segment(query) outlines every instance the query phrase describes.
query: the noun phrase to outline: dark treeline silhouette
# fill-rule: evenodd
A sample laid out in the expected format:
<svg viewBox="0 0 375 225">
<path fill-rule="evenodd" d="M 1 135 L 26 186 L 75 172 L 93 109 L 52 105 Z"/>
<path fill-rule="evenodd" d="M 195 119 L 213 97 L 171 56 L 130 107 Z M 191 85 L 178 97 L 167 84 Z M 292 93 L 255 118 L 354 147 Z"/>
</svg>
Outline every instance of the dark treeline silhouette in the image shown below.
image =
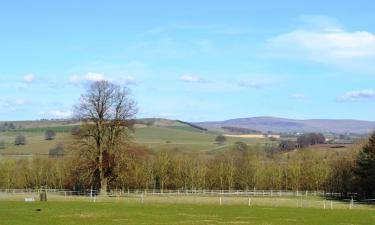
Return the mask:
<svg viewBox="0 0 375 225">
<path fill-rule="evenodd" d="M 321 144 L 325 143 L 325 138 L 323 134 L 319 133 L 305 133 L 307 134 L 303 134 L 298 137 L 297 140 L 298 147 L 302 148 L 307 147 L 312 145 Z"/>
<path fill-rule="evenodd" d="M 206 132 L 208 131 L 208 129 L 203 127 L 199 126 L 198 125 L 183 121 L 179 120 L 175 120 L 178 122 L 189 126 L 196 129 Z"/>
</svg>

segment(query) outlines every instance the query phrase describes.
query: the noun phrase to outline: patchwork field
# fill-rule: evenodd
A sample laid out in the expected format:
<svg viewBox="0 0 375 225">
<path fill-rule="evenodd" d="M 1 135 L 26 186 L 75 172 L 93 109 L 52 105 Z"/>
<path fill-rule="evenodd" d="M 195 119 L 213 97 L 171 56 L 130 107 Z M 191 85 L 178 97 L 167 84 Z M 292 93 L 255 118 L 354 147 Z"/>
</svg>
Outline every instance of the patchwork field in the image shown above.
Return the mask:
<svg viewBox="0 0 375 225">
<path fill-rule="evenodd" d="M 226 143 L 220 145 L 215 142 L 215 138 L 220 133 L 214 130 L 206 132 L 175 121 L 161 120 L 150 126 L 142 125 L 136 125 L 133 137 L 135 142 L 146 146 L 154 151 L 165 150 L 169 150 L 185 152 L 216 153 L 226 149 L 236 142 L 240 141 L 250 145 L 263 145 L 267 143 L 272 143 L 269 139 L 230 137 L 228 135 Z M 70 132 L 74 125 L 61 125 L 59 126 L 54 123 L 49 126 L 43 124 L 31 124 L 27 123 L 27 128 L 17 129 L 13 131 L 0 132 L 0 141 L 5 142 L 5 148 L 0 150 L 0 155 L 7 156 L 26 156 L 35 154 L 42 155 L 47 155 L 49 150 L 60 143 L 67 143 L 72 138 Z M 15 137 L 19 134 L 25 135 L 28 144 L 18 146 L 14 145 Z M 45 131 L 50 129 L 54 130 L 57 134 L 55 140 L 45 140 Z M 38 127 L 30 127 L 33 125 Z"/>
</svg>

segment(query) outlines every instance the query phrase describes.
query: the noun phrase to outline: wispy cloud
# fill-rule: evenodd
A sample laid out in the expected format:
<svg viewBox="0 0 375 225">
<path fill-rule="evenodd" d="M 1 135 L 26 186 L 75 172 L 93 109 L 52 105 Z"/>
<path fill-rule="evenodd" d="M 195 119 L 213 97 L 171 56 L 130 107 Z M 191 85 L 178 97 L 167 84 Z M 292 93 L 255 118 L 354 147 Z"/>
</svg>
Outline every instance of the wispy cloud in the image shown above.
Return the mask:
<svg viewBox="0 0 375 225">
<path fill-rule="evenodd" d="M 180 81 L 191 83 L 210 83 L 210 81 L 200 77 L 189 75 L 185 75 L 187 74 L 180 76 Z"/>
<path fill-rule="evenodd" d="M 359 90 L 351 91 L 337 98 L 337 101 L 341 102 L 352 101 L 374 101 L 375 99 L 375 90 L 373 89 L 365 89 L 363 90 Z"/>
<path fill-rule="evenodd" d="M 290 58 L 311 60 L 320 63 L 345 67 L 352 66 L 370 58 L 375 60 L 375 35 L 368 31 L 359 30 L 357 31 L 350 31 L 346 30 L 336 23 L 335 20 L 328 17 L 319 16 L 317 17 L 308 17 L 303 20 L 308 21 L 310 26 L 300 29 L 278 35 L 269 39 L 268 42 L 268 46 L 272 55 L 278 57 L 285 57 Z"/>
<path fill-rule="evenodd" d="M 104 74 L 90 72 L 86 74 L 85 74 L 83 78 L 85 79 L 83 80 L 95 82 L 97 81 L 110 80 L 103 75 Z"/>
<path fill-rule="evenodd" d="M 92 83 L 93 82 L 105 80 L 116 83 L 116 84 L 125 85 L 136 85 L 137 81 L 135 77 L 128 75 L 120 75 L 111 77 L 100 73 L 90 72 L 83 75 L 72 75 L 68 78 L 68 82 L 73 85 L 79 86 L 84 85 L 88 85 Z"/>
<path fill-rule="evenodd" d="M 72 116 L 73 115 L 71 111 L 57 110 L 52 110 L 48 111 L 43 111 L 39 112 L 39 115 L 50 118 L 68 118 Z"/>
<path fill-rule="evenodd" d="M 23 81 L 26 83 L 32 83 L 36 78 L 34 74 L 28 74 L 24 76 L 23 77 Z"/>
</svg>

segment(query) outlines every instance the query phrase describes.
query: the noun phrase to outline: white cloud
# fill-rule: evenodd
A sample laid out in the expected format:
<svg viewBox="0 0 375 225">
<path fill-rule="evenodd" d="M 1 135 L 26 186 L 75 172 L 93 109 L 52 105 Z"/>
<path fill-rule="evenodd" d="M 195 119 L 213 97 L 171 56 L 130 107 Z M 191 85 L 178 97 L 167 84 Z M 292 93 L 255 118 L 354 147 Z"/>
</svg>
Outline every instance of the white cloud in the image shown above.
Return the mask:
<svg viewBox="0 0 375 225">
<path fill-rule="evenodd" d="M 77 75 L 73 75 L 69 77 L 69 83 L 75 84 L 79 83 L 80 79 L 81 78 Z"/>
<path fill-rule="evenodd" d="M 186 75 L 182 75 L 180 78 L 180 80 L 184 82 L 197 83 L 208 83 L 209 81 L 202 78 L 196 76 Z"/>
<path fill-rule="evenodd" d="M 23 81 L 27 83 L 32 83 L 36 78 L 34 74 L 28 74 L 23 77 Z"/>
<path fill-rule="evenodd" d="M 72 116 L 74 114 L 70 111 L 56 110 L 52 110 L 48 111 L 45 111 L 39 112 L 39 115 L 46 116 L 46 117 L 61 118 L 68 118 Z"/>
<path fill-rule="evenodd" d="M 371 100 L 375 100 L 375 90 L 371 89 L 366 89 L 362 90 L 359 90 L 351 91 L 341 96 L 336 99 L 341 102 L 350 101 L 356 101 L 367 100 L 367 101 Z"/>
<path fill-rule="evenodd" d="M 119 75 L 111 77 L 105 76 L 104 74 L 98 73 L 90 72 L 80 76 L 78 75 L 71 75 L 68 79 L 69 83 L 73 85 L 79 86 L 84 85 L 82 86 L 89 85 L 93 82 L 106 80 L 120 85 L 134 85 L 138 84 L 136 78 L 130 75 Z"/>
<path fill-rule="evenodd" d="M 282 57 L 311 60 L 316 62 L 338 66 L 348 67 L 351 64 L 357 64 L 369 59 L 375 59 L 375 35 L 367 31 L 347 31 L 335 23 L 334 20 L 327 17 L 309 17 L 308 19 L 311 25 L 313 20 L 316 20 L 313 27 L 299 29 L 286 33 L 281 34 L 268 40 L 268 46 L 271 51 L 271 55 Z"/>
<path fill-rule="evenodd" d="M 87 81 L 94 81 L 92 82 L 107 80 L 103 74 L 96 73 L 91 72 L 87 73 L 85 76 L 84 74 L 84 79 Z"/>
</svg>

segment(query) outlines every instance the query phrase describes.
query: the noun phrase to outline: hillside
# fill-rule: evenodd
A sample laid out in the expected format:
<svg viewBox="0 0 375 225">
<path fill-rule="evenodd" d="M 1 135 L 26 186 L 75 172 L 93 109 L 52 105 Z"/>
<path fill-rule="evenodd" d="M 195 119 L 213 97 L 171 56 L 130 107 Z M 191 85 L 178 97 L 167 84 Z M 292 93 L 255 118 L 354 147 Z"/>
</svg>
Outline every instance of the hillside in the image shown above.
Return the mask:
<svg viewBox="0 0 375 225">
<path fill-rule="evenodd" d="M 367 133 L 371 132 L 375 130 L 375 122 L 371 121 L 349 120 L 320 119 L 299 120 L 282 118 L 272 117 L 252 117 L 250 118 L 243 118 L 227 120 L 223 121 L 201 122 L 196 123 L 197 125 L 202 126 L 208 128 L 219 128 L 224 126 L 228 126 L 245 128 L 263 131 L 264 132 L 270 131 L 275 132 L 321 132 L 344 133 L 359 133 L 357 134 Z"/>
</svg>

